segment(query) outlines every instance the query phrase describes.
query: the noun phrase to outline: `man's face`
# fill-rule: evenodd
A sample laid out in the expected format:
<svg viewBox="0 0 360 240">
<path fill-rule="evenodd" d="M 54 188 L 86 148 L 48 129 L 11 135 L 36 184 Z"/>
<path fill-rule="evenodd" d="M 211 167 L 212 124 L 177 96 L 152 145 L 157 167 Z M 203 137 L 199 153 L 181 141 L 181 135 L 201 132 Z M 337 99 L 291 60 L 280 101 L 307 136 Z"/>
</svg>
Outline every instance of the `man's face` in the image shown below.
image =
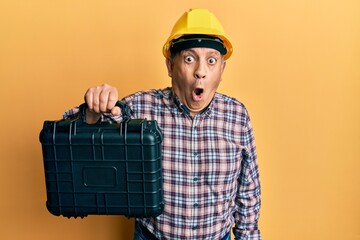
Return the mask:
<svg viewBox="0 0 360 240">
<path fill-rule="evenodd" d="M 220 52 L 211 48 L 192 48 L 190 49 L 184 50 L 174 56 L 173 60 L 169 59 L 166 60 L 169 75 L 172 79 L 172 86 L 175 93 L 179 98 L 181 102 L 187 106 L 192 116 L 194 116 L 207 107 L 213 98 L 221 80 L 222 74 L 226 64 L 222 59 Z"/>
</svg>

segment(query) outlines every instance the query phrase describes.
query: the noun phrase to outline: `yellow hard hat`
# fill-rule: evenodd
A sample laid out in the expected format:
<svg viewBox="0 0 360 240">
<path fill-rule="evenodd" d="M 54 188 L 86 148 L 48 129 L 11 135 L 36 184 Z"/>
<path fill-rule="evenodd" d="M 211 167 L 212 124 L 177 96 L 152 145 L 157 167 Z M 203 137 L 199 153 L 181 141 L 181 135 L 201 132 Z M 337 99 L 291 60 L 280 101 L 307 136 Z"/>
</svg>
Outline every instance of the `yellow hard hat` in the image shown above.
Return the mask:
<svg viewBox="0 0 360 240">
<path fill-rule="evenodd" d="M 228 38 L 227 38 L 224 30 L 220 22 L 213 13 L 211 13 L 208 9 L 198 8 L 194 8 L 183 14 L 175 24 L 171 32 L 170 36 L 167 40 L 163 47 L 163 55 L 166 57 L 170 57 L 171 54 L 170 49 L 173 41 L 178 39 L 181 37 L 191 35 L 197 35 L 195 36 L 204 35 L 214 37 L 220 39 L 225 49 L 224 60 L 228 59 L 231 55 L 233 50 L 232 45 Z"/>
</svg>

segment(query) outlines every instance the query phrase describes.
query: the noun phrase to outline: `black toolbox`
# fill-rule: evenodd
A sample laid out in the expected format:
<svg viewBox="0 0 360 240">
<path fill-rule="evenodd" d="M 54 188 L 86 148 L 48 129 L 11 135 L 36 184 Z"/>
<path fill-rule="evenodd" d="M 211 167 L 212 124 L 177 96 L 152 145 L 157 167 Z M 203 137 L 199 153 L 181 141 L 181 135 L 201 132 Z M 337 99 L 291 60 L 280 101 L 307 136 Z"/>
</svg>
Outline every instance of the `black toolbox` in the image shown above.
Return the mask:
<svg viewBox="0 0 360 240">
<path fill-rule="evenodd" d="M 86 124 L 84 120 L 86 105 L 81 104 L 79 117 L 74 120 L 45 121 L 40 134 L 40 140 L 42 148 L 46 185 L 47 200 L 46 205 L 51 213 L 58 216 L 62 215 L 68 217 L 83 217 L 91 214 L 98 215 L 124 215 L 130 217 L 143 217 L 156 216 L 162 213 L 164 207 L 163 194 L 162 162 L 162 152 L 161 148 L 162 134 L 155 120 L 137 119 L 128 119 L 128 107 L 119 101 L 116 105 L 121 106 L 124 120 L 119 124 L 115 123 L 97 124 L 92 125 Z"/>
</svg>

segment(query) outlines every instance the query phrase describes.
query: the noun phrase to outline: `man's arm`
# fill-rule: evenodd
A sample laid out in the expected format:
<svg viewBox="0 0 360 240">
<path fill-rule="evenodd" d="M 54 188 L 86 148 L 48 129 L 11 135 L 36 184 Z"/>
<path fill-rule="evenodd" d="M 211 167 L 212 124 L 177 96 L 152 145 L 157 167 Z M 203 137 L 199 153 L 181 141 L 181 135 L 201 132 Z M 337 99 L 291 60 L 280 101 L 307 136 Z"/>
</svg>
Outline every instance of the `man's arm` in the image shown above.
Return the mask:
<svg viewBox="0 0 360 240">
<path fill-rule="evenodd" d="M 236 240 L 260 240 L 261 238 L 260 232 L 258 228 L 258 221 L 261 202 L 260 195 L 260 185 L 258 167 L 256 149 L 253 131 L 249 118 L 248 118 L 244 133 L 245 147 L 242 152 L 242 160 L 241 167 L 242 165 L 241 173 L 238 178 L 239 184 L 238 190 L 236 198 L 237 210 L 234 215 L 235 219 L 235 227 L 232 229 Z"/>
</svg>

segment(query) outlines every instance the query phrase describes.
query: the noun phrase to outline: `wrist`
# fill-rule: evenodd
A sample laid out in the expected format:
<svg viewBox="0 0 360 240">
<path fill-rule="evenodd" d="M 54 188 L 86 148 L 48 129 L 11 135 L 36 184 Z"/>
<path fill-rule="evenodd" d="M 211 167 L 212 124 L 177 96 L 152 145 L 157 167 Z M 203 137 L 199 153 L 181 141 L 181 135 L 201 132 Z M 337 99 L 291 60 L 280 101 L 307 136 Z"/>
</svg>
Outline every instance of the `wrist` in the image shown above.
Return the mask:
<svg viewBox="0 0 360 240">
<path fill-rule="evenodd" d="M 89 110 L 90 109 L 86 109 L 86 123 L 89 124 L 96 124 L 99 120 L 101 116 L 101 113 L 97 113 Z"/>
</svg>

